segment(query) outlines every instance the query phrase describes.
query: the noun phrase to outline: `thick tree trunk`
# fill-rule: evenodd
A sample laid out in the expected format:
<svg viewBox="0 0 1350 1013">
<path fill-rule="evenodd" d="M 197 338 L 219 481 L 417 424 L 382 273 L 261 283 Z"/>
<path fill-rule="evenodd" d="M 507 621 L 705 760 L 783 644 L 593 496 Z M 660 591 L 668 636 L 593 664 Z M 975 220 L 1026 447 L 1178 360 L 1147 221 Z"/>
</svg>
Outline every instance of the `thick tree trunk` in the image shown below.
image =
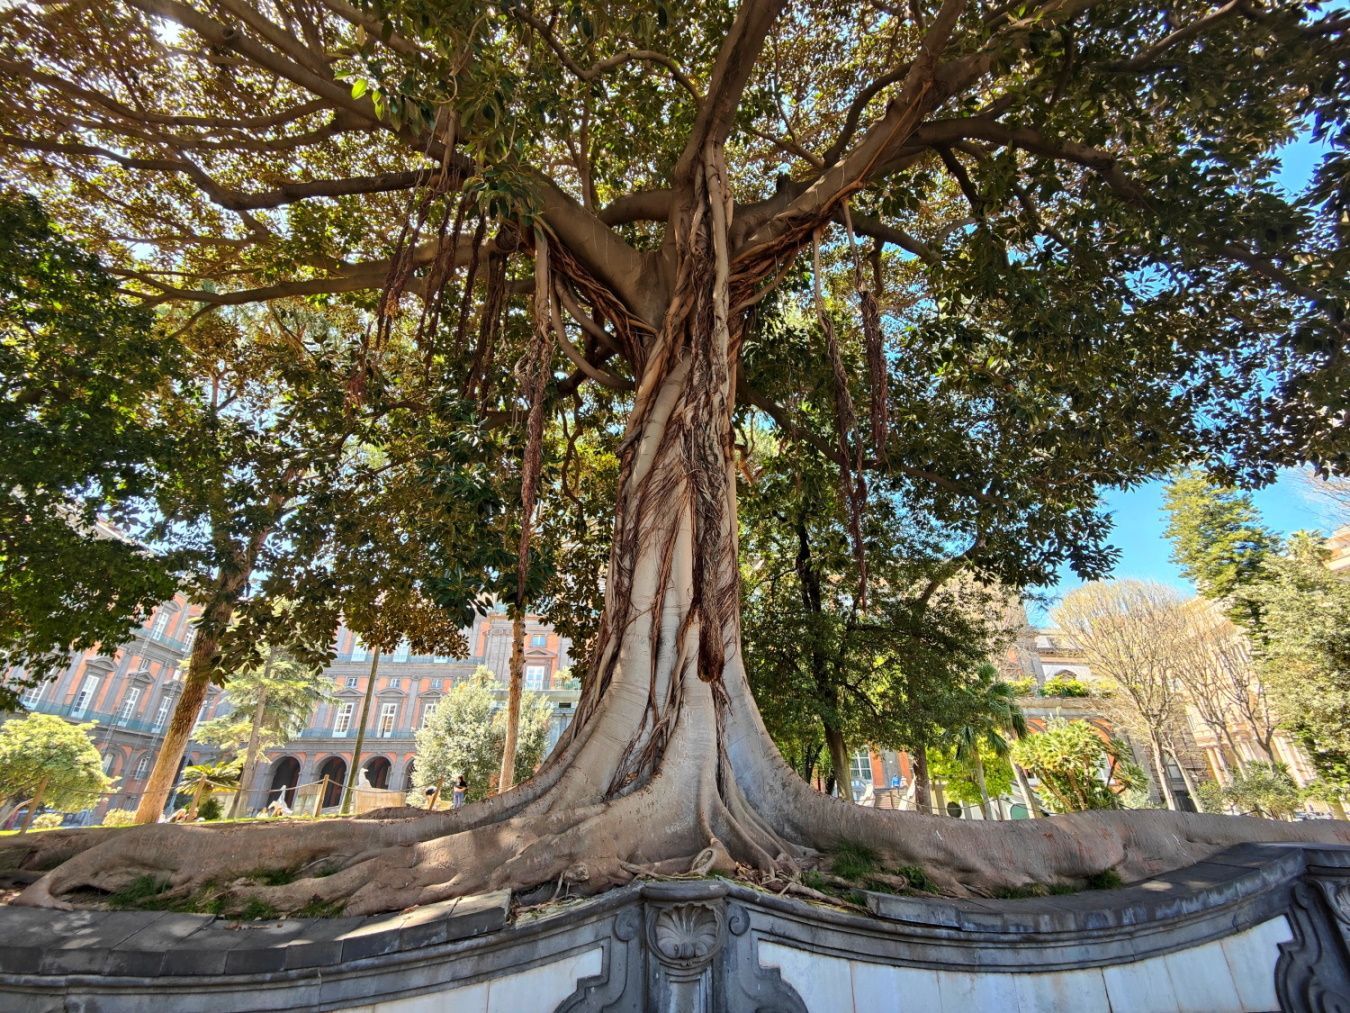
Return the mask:
<svg viewBox="0 0 1350 1013">
<path fill-rule="evenodd" d="M 990 801 L 986 786 L 984 766 L 977 747 L 974 753 L 972 770 L 980 798 L 980 809 L 984 820 L 991 820 Z"/>
<path fill-rule="evenodd" d="M 856 801 L 853 795 L 850 773 L 850 763 L 845 741 L 841 730 L 832 727 L 827 723 L 825 727 L 825 737 L 834 773 L 835 782 L 838 786 L 839 797 L 851 802 Z"/>
<path fill-rule="evenodd" d="M 242 810 L 246 809 L 245 797 L 253 777 L 257 762 L 262 725 L 265 718 L 268 692 L 268 683 L 276 655 L 276 651 L 274 647 L 269 651 L 263 674 L 263 681 L 252 719 L 249 741 L 246 748 L 245 760 L 240 773 L 239 788 L 236 793 L 229 812 L 229 818 L 237 818 Z"/>
<path fill-rule="evenodd" d="M 119 889 L 143 874 L 148 854 L 182 896 L 208 880 L 227 884 L 238 899 L 259 899 L 287 912 L 317 900 L 341 902 L 349 915 L 396 909 L 489 890 L 564 883 L 575 893 L 592 893 L 644 874 L 723 873 L 751 877 L 784 892 L 822 852 L 851 844 L 874 849 L 888 866 L 918 865 L 950 893 L 1076 881 L 1112 867 L 1127 879 L 1196 860 L 1237 839 L 1350 839 L 1344 824 L 1297 825 L 1162 813 L 1074 814 L 1037 824 L 947 820 L 857 806 L 813 791 L 782 760 L 758 716 L 741 658 L 731 397 L 738 336 L 730 330 L 729 200 L 719 150 L 710 150 L 672 225 L 675 277 L 668 316 L 632 359 L 638 381 L 632 416 L 622 441 L 614 539 L 592 665 L 574 720 L 539 773 L 516 788 L 451 813 L 426 813 L 415 818 L 229 826 L 207 833 L 169 826 L 81 838 L 84 849 L 25 890 L 21 904 L 62 905 L 61 895 L 80 888 Z M 293 868 L 298 856 L 329 859 L 340 870 L 271 887 L 241 880 L 260 867 Z M 919 751 L 915 775 L 927 779 Z"/>
<path fill-rule="evenodd" d="M 499 779 L 498 792 L 505 792 L 514 786 L 518 730 L 523 680 L 525 623 L 523 612 L 518 609 L 513 616 L 512 639 L 512 650 L 508 686 L 504 744 Z"/>
<path fill-rule="evenodd" d="M 1150 739 L 1152 759 L 1152 764 L 1161 798 L 1168 810 L 1178 810 L 1178 804 L 1171 787 L 1170 780 L 1166 768 L 1163 745 L 1161 739 L 1154 733 L 1150 732 Z"/>
<path fill-rule="evenodd" d="M 913 774 L 915 781 L 914 799 L 917 811 L 931 814 L 933 810 L 931 793 L 932 789 L 925 744 L 915 747 L 911 755 L 913 762 Z"/>
<path fill-rule="evenodd" d="M 138 824 L 157 822 L 162 815 L 176 781 L 177 774 L 208 691 L 217 647 L 217 640 L 204 626 L 195 639 L 182 692 L 173 710 L 169 726 L 160 747 L 155 763 L 138 804 L 135 819 Z M 225 613 L 225 622 L 234 609 L 231 604 L 217 606 L 216 613 Z"/>
<path fill-rule="evenodd" d="M 373 697 L 381 652 L 379 648 L 373 650 L 370 669 L 358 726 L 357 738 L 353 751 L 353 755 L 340 805 L 340 811 L 343 815 L 350 811 L 354 792 L 359 780 L 360 765 L 371 705 Z"/>
</svg>

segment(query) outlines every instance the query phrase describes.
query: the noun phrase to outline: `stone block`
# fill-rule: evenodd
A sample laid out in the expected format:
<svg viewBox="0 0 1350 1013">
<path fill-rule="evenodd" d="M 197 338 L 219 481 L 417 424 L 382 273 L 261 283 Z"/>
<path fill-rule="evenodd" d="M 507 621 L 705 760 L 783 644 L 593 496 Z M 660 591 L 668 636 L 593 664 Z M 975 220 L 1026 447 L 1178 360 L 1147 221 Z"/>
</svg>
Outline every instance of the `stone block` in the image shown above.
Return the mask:
<svg viewBox="0 0 1350 1013">
<path fill-rule="evenodd" d="M 1240 1013 L 1243 1007 L 1237 993 L 1221 943 L 1217 941 L 1166 955 L 1163 959 L 1170 979 L 1178 1013 Z"/>
<path fill-rule="evenodd" d="M 342 963 L 348 963 L 352 961 L 396 952 L 400 948 L 399 929 L 403 919 L 402 913 L 365 919 L 361 924 L 337 937 L 342 943 Z"/>
<path fill-rule="evenodd" d="M 1095 968 L 1088 969 L 1014 974 L 1018 1013 L 1062 1013 L 1067 1010 L 1076 1013 L 1113 1013 L 1101 969 Z"/>
<path fill-rule="evenodd" d="M 1102 968 L 1102 975 L 1113 1013 L 1160 1013 L 1178 1008 L 1164 957 L 1155 957 L 1146 960 L 1114 965 Z"/>
</svg>

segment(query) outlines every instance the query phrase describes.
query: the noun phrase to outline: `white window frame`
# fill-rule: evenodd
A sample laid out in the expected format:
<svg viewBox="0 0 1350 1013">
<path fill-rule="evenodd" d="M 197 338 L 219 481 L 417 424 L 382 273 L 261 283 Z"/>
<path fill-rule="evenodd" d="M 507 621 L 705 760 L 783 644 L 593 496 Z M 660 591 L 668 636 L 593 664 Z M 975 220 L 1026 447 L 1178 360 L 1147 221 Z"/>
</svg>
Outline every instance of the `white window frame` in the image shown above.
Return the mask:
<svg viewBox="0 0 1350 1013">
<path fill-rule="evenodd" d="M 359 676 L 347 676 L 345 684 L 346 688 L 353 689 L 357 688 L 359 681 Z"/>
<path fill-rule="evenodd" d="M 172 617 L 168 610 L 161 609 L 156 614 L 149 635 L 153 638 L 162 640 L 165 636 Z"/>
<path fill-rule="evenodd" d="M 874 777 L 871 764 L 870 755 L 867 750 L 861 750 L 854 753 L 850 758 L 850 767 L 849 774 L 851 786 L 860 784 L 864 787 L 874 784 Z M 865 773 L 863 770 L 861 765 L 865 765 Z"/>
<path fill-rule="evenodd" d="M 377 725 L 377 737 L 392 737 L 396 720 L 398 706 L 397 702 L 382 703 Z"/>
<path fill-rule="evenodd" d="M 346 737 L 350 730 L 355 707 L 354 702 L 339 702 L 333 729 L 334 737 Z"/>
<path fill-rule="evenodd" d="M 351 651 L 350 660 L 354 662 L 362 662 L 368 660 L 368 650 L 358 637 L 354 637 Z"/>
<path fill-rule="evenodd" d="M 451 660 L 449 656 L 445 655 L 434 655 L 432 661 L 437 664 L 447 664 Z"/>
<path fill-rule="evenodd" d="M 20 697 L 21 704 L 27 709 L 31 710 L 39 703 L 45 690 L 47 684 L 45 681 L 25 689 Z"/>
<path fill-rule="evenodd" d="M 536 647 L 545 647 L 547 643 L 547 634 L 531 634 L 531 646 Z"/>
<path fill-rule="evenodd" d="M 543 665 L 526 665 L 524 675 L 524 688 L 531 691 L 540 692 L 545 688 L 545 681 L 547 677 L 547 668 Z"/>
<path fill-rule="evenodd" d="M 419 729 L 425 727 L 428 722 L 434 715 L 439 704 L 439 701 L 433 701 L 424 705 Z"/>
<path fill-rule="evenodd" d="M 123 723 L 129 720 L 135 711 L 141 695 L 141 687 L 133 686 L 128 689 L 126 695 L 119 713 L 118 722 Z"/>
<path fill-rule="evenodd" d="M 410 645 L 408 641 L 404 640 L 399 643 L 394 652 L 392 660 L 396 662 L 407 662 L 410 658 Z"/>
<path fill-rule="evenodd" d="M 79 718 L 84 716 L 97 693 L 101 680 L 99 676 L 87 675 L 81 688 L 74 701 L 70 712 L 72 717 Z"/>
<path fill-rule="evenodd" d="M 158 706 L 151 731 L 158 732 L 162 730 L 168 718 L 171 705 L 171 699 L 167 696 L 162 698 Z"/>
<path fill-rule="evenodd" d="M 146 753 L 141 756 L 137 762 L 131 780 L 136 781 L 144 779 L 148 775 L 150 763 L 150 754 Z"/>
</svg>

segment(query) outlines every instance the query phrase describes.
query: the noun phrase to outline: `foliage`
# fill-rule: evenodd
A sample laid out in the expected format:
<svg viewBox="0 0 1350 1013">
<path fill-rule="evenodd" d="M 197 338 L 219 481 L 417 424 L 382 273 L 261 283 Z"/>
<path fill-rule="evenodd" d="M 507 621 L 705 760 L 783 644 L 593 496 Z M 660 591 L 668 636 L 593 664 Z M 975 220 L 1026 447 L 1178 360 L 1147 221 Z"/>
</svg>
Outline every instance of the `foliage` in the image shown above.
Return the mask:
<svg viewBox="0 0 1350 1013">
<path fill-rule="evenodd" d="M 109 809 L 104 815 L 100 825 L 107 827 L 121 827 L 135 825 L 135 809 Z"/>
<path fill-rule="evenodd" d="M 215 790 L 234 790 L 239 787 L 240 765 L 238 761 L 188 765 L 183 770 L 177 790 L 191 794 L 190 817 L 204 816 L 203 810 L 207 802 L 217 802 L 210 797 Z M 219 817 L 220 811 L 218 801 L 215 808 L 215 818 Z"/>
<path fill-rule="evenodd" d="M 1215 484 L 1206 476 L 1194 470 L 1172 478 L 1164 493 L 1164 506 L 1169 518 L 1165 534 L 1173 544 L 1172 559 L 1206 598 L 1232 600 L 1260 574 L 1266 560 L 1279 546 L 1278 537 L 1262 524 L 1249 492 Z M 1235 601 L 1240 614 L 1253 618 L 1251 611 Z"/>
<path fill-rule="evenodd" d="M 99 258 L 62 236 L 35 199 L 0 190 L 0 490 L 0 647 L 0 671 L 21 664 L 27 673 L 0 686 L 0 708 L 15 709 L 15 689 L 36 683 L 64 662 L 68 652 L 122 643 L 155 605 L 172 595 L 173 583 L 165 564 L 98 523 L 101 517 L 127 522 L 153 481 L 166 437 L 151 407 L 154 393 L 181 364 L 175 345 L 154 328 L 151 314 L 127 300 Z"/>
<path fill-rule="evenodd" d="M 315 706 L 332 698 L 332 680 L 321 667 L 303 664 L 281 655 L 271 661 L 233 674 L 223 693 L 232 707 L 230 713 L 200 725 L 194 735 L 194 741 L 216 747 L 229 757 L 244 749 L 250 740 L 253 722 L 259 701 L 264 700 L 259 747 L 262 751 L 295 738 L 304 727 Z"/>
<path fill-rule="evenodd" d="M 1139 787 L 1144 783 L 1143 773 L 1129 758 L 1128 748 L 1118 741 L 1108 739 L 1089 723 L 1081 721 L 1051 721 L 1045 730 L 1014 742 L 1012 748 L 1013 761 L 1034 773 L 1040 782 L 1040 793 L 1048 808 L 1060 813 L 1101 809 L 1116 809 L 1122 807 L 1117 790 Z"/>
<path fill-rule="evenodd" d="M 491 670 L 480 666 L 473 676 L 456 684 L 442 699 L 416 735 L 417 750 L 413 789 L 409 796 L 424 804 L 424 789 L 441 782 L 444 796 L 448 797 L 454 779 L 462 773 L 468 781 L 468 798 L 475 801 L 490 794 L 498 777 L 505 734 L 504 711 L 496 707 L 496 691 L 501 687 Z M 522 694 L 515 770 L 518 783 L 528 778 L 542 758 L 553 711 L 548 698 L 542 693 L 526 692 Z"/>
<path fill-rule="evenodd" d="M 1005 680 L 1016 696 L 1021 697 L 1035 696 L 1038 692 L 1036 681 L 1034 677 L 1025 677 Z"/>
<path fill-rule="evenodd" d="M 1268 560 L 1263 578 L 1249 589 L 1262 611 L 1265 640 L 1258 652 L 1261 681 L 1268 689 L 1281 723 L 1292 731 L 1306 747 L 1322 779 L 1343 787 L 1350 787 L 1350 711 L 1344 703 L 1350 695 L 1350 582 L 1328 570 L 1319 538 L 1295 535 L 1286 553 Z"/>
<path fill-rule="evenodd" d="M 1208 782 L 1202 786 L 1202 799 L 1206 811 L 1215 812 L 1229 811 L 1273 819 L 1289 819 L 1299 810 L 1307 795 L 1293 780 L 1284 764 L 1255 761 L 1243 765 L 1229 784 L 1221 786 Z"/>
<path fill-rule="evenodd" d="M 197 814 L 200 819 L 208 822 L 220 819 L 222 812 L 222 808 L 218 799 L 213 797 L 209 797 L 202 802 L 198 809 Z"/>
<path fill-rule="evenodd" d="M 928 754 L 930 778 L 945 782 L 945 796 L 966 806 L 978 806 L 982 800 L 980 789 L 973 775 L 971 763 L 957 757 L 955 747 L 931 749 Z M 1001 755 L 984 742 L 979 746 L 987 797 L 996 798 L 1011 795 L 1015 777 L 1006 751 Z"/>
<path fill-rule="evenodd" d="M 64 813 L 53 812 L 51 813 L 44 813 L 34 817 L 31 827 L 34 829 L 42 830 L 47 829 L 56 829 L 62 825 L 64 818 Z"/>
<path fill-rule="evenodd" d="M 1058 675 L 1047 680 L 1041 688 L 1040 695 L 1044 697 L 1059 698 L 1084 698 L 1092 695 L 1091 689 L 1085 682 L 1070 676 Z"/>
<path fill-rule="evenodd" d="M 111 789 L 116 781 L 102 771 L 102 758 L 91 740 L 95 723 L 72 724 L 56 716 L 34 713 L 22 718 L 13 718 L 0 725 L 0 799 L 19 800 L 31 798 L 45 778 L 41 804 L 62 811 L 79 811 L 93 806 L 100 794 Z"/>
</svg>

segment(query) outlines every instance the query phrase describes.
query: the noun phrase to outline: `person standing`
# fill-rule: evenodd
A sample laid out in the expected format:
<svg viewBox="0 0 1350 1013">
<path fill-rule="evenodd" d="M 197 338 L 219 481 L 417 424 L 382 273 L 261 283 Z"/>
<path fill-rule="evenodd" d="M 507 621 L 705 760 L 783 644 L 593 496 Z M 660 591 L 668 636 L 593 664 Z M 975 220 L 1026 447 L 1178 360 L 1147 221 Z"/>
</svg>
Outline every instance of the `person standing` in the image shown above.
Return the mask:
<svg viewBox="0 0 1350 1013">
<path fill-rule="evenodd" d="M 464 804 L 468 786 L 467 781 L 463 773 L 457 776 L 453 786 L 452 804 L 454 809 L 460 809 Z"/>
</svg>

